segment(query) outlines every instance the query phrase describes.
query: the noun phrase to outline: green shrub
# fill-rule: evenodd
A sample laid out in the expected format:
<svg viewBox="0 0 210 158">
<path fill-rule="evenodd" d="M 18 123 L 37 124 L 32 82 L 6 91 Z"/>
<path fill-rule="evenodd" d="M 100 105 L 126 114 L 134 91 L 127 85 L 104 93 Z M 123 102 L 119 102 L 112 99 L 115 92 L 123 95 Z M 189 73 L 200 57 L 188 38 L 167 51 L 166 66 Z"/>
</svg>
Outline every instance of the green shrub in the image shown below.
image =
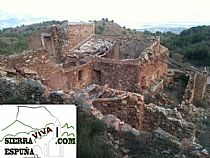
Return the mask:
<svg viewBox="0 0 210 158">
<path fill-rule="evenodd" d="M 78 115 L 78 127 L 77 125 L 78 130 L 77 153 L 78 158 L 113 158 L 113 153 L 111 149 L 111 146 L 106 143 L 103 138 L 103 135 L 105 130 L 105 126 L 101 121 L 93 119 L 80 113 Z"/>
</svg>

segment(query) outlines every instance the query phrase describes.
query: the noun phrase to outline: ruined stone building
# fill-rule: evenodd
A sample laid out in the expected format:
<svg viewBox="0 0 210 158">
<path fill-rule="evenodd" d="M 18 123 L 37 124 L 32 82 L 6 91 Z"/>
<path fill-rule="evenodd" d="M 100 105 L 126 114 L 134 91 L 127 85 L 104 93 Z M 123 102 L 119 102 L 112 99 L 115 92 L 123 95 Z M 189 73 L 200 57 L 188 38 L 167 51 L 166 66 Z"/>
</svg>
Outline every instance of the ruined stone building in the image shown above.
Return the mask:
<svg viewBox="0 0 210 158">
<path fill-rule="evenodd" d="M 130 131 L 137 135 L 140 130 L 159 133 L 168 136 L 180 145 L 180 141 L 185 138 L 195 141 L 195 127 L 193 123 L 193 119 L 198 116 L 202 119 L 204 115 L 203 109 L 195 107 L 192 103 L 200 101 L 203 97 L 207 80 L 206 75 L 194 73 L 190 74 L 184 89 L 181 105 L 175 104 L 171 106 L 168 98 L 163 96 L 157 96 L 154 102 L 145 102 L 145 91 L 150 90 L 154 100 L 155 91 L 163 91 L 163 85 L 169 85 L 173 82 L 174 74 L 168 71 L 168 49 L 160 44 L 160 39 L 156 37 L 152 37 L 140 39 L 124 35 L 95 35 L 95 23 L 70 23 L 60 26 L 52 26 L 44 30 L 35 33 L 28 38 L 28 43 L 30 50 L 4 58 L 0 58 L 0 75 L 5 72 L 7 76 L 17 75 L 41 80 L 42 84 L 50 91 L 64 90 L 65 94 L 70 95 L 69 91 L 74 91 L 74 95 L 80 94 L 74 98 L 79 98 L 80 105 L 87 105 L 94 116 L 99 119 L 104 121 L 107 125 L 112 126 L 117 130 L 126 132 Z M 177 83 L 171 86 L 177 87 Z M 157 101 L 161 102 L 159 105 Z"/>
<path fill-rule="evenodd" d="M 111 35 L 101 36 L 95 35 L 95 27 L 94 23 L 70 23 L 63 26 L 53 26 L 43 31 L 34 33 L 33 35 L 28 38 L 28 44 L 31 52 L 14 56 L 9 58 L 6 63 L 7 67 L 11 69 L 29 69 L 36 72 L 43 77 L 43 82 L 52 90 L 56 90 L 61 89 L 65 90 L 74 89 L 78 89 L 93 83 L 100 85 L 108 84 L 112 88 L 133 92 L 141 92 L 141 90 L 149 86 L 151 82 L 157 79 L 160 79 L 163 74 L 167 71 L 167 64 L 156 59 L 160 59 L 167 62 L 168 50 L 160 44 L 160 40 L 157 38 L 150 38 L 141 40 L 130 37 L 119 35 Z"/>
</svg>

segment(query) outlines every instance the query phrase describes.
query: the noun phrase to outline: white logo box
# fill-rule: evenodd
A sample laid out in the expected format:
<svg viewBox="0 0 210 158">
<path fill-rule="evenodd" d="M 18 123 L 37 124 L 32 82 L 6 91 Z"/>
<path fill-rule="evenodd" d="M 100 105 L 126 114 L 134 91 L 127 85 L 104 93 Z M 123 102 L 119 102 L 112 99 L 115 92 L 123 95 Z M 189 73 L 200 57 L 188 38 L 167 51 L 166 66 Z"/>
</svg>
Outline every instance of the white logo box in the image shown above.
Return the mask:
<svg viewBox="0 0 210 158">
<path fill-rule="evenodd" d="M 0 158 L 34 158 L 32 157 L 41 158 L 50 158 L 54 157 L 65 158 L 76 158 L 76 140 L 77 136 L 76 131 L 76 105 L 25 105 L 0 105 Z"/>
</svg>

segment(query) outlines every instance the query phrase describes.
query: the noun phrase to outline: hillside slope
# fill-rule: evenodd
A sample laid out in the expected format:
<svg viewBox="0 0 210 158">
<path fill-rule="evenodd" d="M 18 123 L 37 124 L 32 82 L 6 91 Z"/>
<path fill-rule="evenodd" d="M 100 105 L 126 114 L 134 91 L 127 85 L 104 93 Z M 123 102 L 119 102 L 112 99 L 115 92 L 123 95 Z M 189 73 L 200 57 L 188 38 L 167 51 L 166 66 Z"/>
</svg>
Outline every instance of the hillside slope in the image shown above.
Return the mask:
<svg viewBox="0 0 210 158">
<path fill-rule="evenodd" d="M 161 33 L 162 32 L 157 32 L 152 35 L 157 35 L 161 37 L 161 41 L 163 45 L 169 48 L 171 57 L 176 56 L 178 60 L 186 62 L 190 62 L 190 64 L 197 66 L 210 66 L 210 26 L 200 26 L 196 27 L 193 27 L 189 29 L 183 31 L 178 35 L 171 32 Z"/>
<path fill-rule="evenodd" d="M 144 34 L 135 30 L 131 30 L 130 28 L 123 27 L 116 23 L 112 20 L 113 21 L 108 21 L 108 19 L 103 19 L 105 20 L 95 21 L 94 20 L 96 27 L 96 34 L 101 35 L 120 35 L 135 36 L 139 38 L 143 38 L 144 36 Z"/>
<path fill-rule="evenodd" d="M 0 31 L 0 55 L 8 55 L 21 52 L 28 49 L 27 42 L 27 37 L 33 33 L 45 29 L 51 25 L 60 25 L 67 21 L 56 21 L 52 20 L 54 21 L 50 21 L 28 25 L 23 25 L 20 27 L 18 27 L 18 26 L 14 28 L 10 27 L 11 28 L 5 28 L 1 30 Z"/>
</svg>

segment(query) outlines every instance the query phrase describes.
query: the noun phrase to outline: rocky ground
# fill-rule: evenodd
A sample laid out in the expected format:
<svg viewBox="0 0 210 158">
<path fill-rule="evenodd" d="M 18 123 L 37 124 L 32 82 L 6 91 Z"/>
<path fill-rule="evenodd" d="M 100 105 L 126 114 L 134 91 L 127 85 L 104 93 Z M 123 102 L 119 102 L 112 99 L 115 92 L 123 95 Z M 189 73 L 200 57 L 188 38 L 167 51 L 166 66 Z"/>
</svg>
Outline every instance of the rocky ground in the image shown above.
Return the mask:
<svg viewBox="0 0 210 158">
<path fill-rule="evenodd" d="M 175 158 L 173 157 L 182 158 L 191 158 L 195 157 L 200 158 L 206 158 L 210 157 L 209 153 L 210 147 L 210 111 L 209 105 L 210 88 L 208 85 L 205 98 L 204 106 L 197 107 L 191 104 L 187 105 L 182 104 L 177 107 L 170 107 L 158 106 L 154 104 L 145 104 L 145 117 L 147 121 L 143 121 L 146 125 L 143 130 L 136 129 L 113 114 L 107 114 L 103 113 L 94 106 L 93 102 L 103 100 L 108 98 L 101 98 L 101 96 L 108 97 L 110 94 L 114 96 L 110 100 L 123 99 L 129 97 L 131 101 L 133 96 L 138 103 L 142 99 L 140 95 L 136 98 L 135 94 L 129 93 L 124 93 L 121 91 L 114 91 L 106 87 L 107 86 L 102 87 L 95 85 L 91 85 L 84 89 L 77 91 L 70 91 L 65 94 L 62 90 L 53 92 L 48 92 L 39 80 L 21 78 L 1 77 L 0 82 L 0 103 L 30 103 L 41 104 L 45 103 L 56 104 L 76 104 L 80 110 L 79 115 L 87 114 L 91 116 L 91 119 L 101 120 L 109 128 L 105 128 L 101 135 L 97 138 L 105 142 L 110 150 L 114 153 L 113 157 L 126 158 L 132 157 L 136 158 L 139 157 L 145 158 L 149 157 L 156 158 Z M 126 104 L 126 100 L 120 102 Z M 93 128 L 97 131 L 97 127 Z"/>
</svg>

